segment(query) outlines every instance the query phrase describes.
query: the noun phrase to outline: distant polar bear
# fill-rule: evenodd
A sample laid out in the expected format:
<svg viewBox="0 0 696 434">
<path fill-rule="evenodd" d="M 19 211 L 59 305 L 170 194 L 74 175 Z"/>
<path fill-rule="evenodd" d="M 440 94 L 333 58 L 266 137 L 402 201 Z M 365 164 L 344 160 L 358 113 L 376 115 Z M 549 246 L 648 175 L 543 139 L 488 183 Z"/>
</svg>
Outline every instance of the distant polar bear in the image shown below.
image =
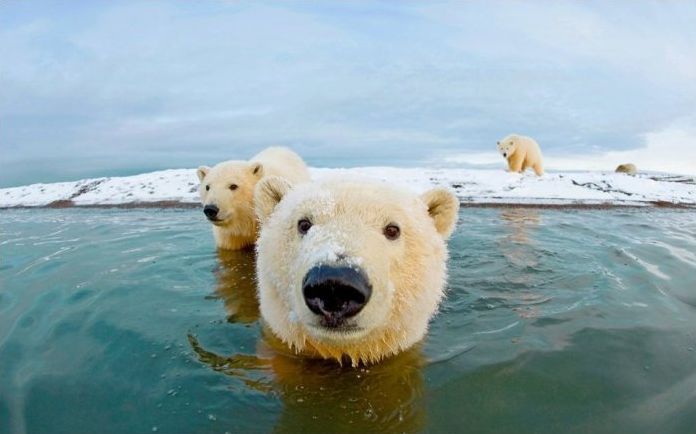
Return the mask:
<svg viewBox="0 0 696 434">
<path fill-rule="evenodd" d="M 528 168 L 532 168 L 538 177 L 544 174 L 543 164 L 543 159 L 540 147 L 536 141 L 532 138 L 515 134 L 511 134 L 497 142 L 497 148 L 500 154 L 508 160 L 509 171 L 522 173 Z"/>
<path fill-rule="evenodd" d="M 335 179 L 293 187 L 283 179 L 270 177 L 257 184 L 255 196 L 257 214 L 262 225 L 257 247 L 257 277 L 261 315 L 276 336 L 301 355 L 349 362 L 353 365 L 373 363 L 407 349 L 422 339 L 444 293 L 447 253 L 446 240 L 453 231 L 458 216 L 459 200 L 450 190 L 435 188 L 419 196 L 383 183 Z"/>
<path fill-rule="evenodd" d="M 220 163 L 211 168 L 206 166 L 199 167 L 197 173 L 200 183 L 199 190 L 205 216 L 213 225 L 213 232 L 217 247 L 221 249 L 237 250 L 254 244 L 257 236 L 257 224 L 254 208 L 253 195 L 256 184 L 265 176 L 279 176 L 295 183 L 310 181 L 308 170 L 302 159 L 290 149 L 282 147 L 269 147 L 247 161 L 241 160 L 233 160 Z"/>
<path fill-rule="evenodd" d="M 620 173 L 625 173 L 631 175 L 636 175 L 637 173 L 637 168 L 634 164 L 630 163 L 625 163 L 627 164 L 621 164 L 616 168 L 615 172 Z"/>
</svg>

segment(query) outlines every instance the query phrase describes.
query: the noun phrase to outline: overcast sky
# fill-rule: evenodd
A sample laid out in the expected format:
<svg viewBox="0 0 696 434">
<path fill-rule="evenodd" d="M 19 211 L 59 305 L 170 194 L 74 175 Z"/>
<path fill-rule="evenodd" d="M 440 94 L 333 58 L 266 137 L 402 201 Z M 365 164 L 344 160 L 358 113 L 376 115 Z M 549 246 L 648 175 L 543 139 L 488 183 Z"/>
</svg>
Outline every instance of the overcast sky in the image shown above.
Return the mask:
<svg viewBox="0 0 696 434">
<path fill-rule="evenodd" d="M 0 186 L 108 175 L 129 174 L 161 168 L 192 167 L 225 159 L 246 158 L 266 145 L 291 145 L 313 165 L 503 164 L 495 152 L 495 140 L 511 132 L 534 136 L 541 144 L 551 168 L 613 169 L 618 163 L 633 162 L 646 169 L 696 173 L 696 2 L 393 2 L 286 2 L 28 1 L 0 1 Z"/>
</svg>

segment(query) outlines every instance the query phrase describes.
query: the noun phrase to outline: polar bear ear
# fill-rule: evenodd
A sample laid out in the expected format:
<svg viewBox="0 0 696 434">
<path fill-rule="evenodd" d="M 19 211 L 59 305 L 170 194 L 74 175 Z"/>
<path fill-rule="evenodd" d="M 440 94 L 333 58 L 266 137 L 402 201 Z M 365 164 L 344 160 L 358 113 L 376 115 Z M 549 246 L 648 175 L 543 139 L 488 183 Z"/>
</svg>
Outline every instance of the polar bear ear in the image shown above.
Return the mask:
<svg viewBox="0 0 696 434">
<path fill-rule="evenodd" d="M 200 166 L 197 170 L 197 174 L 199 181 L 202 181 L 209 172 L 210 171 L 210 167 L 206 166 Z"/>
<path fill-rule="evenodd" d="M 433 220 L 437 231 L 444 239 L 448 239 L 454 229 L 457 220 L 459 207 L 459 201 L 455 194 L 449 190 L 444 188 L 435 188 L 424 193 L 421 197 L 428 209 L 428 213 Z"/>
<path fill-rule="evenodd" d="M 251 170 L 252 174 L 258 178 L 260 178 L 263 176 L 264 170 L 262 163 L 258 162 L 255 162 L 251 164 Z"/>
<path fill-rule="evenodd" d="M 292 188 L 292 184 L 284 178 L 275 176 L 271 176 L 264 179 L 256 185 L 254 192 L 254 202 L 255 210 L 258 221 L 262 224 L 266 222 L 272 213 L 276 206 L 282 199 L 287 192 Z"/>
</svg>

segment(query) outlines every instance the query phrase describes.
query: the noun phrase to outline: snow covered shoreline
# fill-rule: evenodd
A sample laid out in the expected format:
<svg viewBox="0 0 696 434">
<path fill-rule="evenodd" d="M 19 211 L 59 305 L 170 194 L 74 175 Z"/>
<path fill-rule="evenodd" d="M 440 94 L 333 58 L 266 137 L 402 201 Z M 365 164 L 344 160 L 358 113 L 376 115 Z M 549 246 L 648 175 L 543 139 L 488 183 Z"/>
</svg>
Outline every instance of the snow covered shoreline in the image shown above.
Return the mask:
<svg viewBox="0 0 696 434">
<path fill-rule="evenodd" d="M 389 181 L 420 192 L 432 186 L 447 186 L 455 191 L 463 205 L 480 206 L 656 206 L 696 207 L 696 177 L 661 174 L 641 174 L 634 176 L 609 172 L 564 172 L 548 173 L 539 179 L 530 173 L 523 175 L 497 170 L 371 167 L 345 169 L 311 168 L 313 180 L 337 176 L 352 179 L 373 179 Z M 194 169 L 173 169 L 125 177 L 109 177 L 88 179 L 72 182 L 38 184 L 0 189 L 0 208 L 37 207 L 107 206 L 130 207 L 192 207 L 198 204 L 198 181 Z"/>
</svg>

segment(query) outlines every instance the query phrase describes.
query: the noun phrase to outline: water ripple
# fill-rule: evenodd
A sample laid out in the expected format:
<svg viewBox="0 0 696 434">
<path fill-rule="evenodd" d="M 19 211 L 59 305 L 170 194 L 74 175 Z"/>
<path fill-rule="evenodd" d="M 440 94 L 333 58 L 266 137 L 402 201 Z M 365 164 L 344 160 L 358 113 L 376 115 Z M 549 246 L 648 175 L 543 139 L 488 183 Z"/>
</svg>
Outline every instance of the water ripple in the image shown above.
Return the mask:
<svg viewBox="0 0 696 434">
<path fill-rule="evenodd" d="M 224 432 L 232 427 L 239 431 L 290 432 L 311 427 L 360 431 L 452 432 L 465 425 L 473 431 L 514 431 L 522 425 L 539 432 L 572 428 L 582 431 L 636 431 L 641 410 L 653 399 L 660 401 L 646 420 L 664 421 L 659 427 L 690 426 L 693 394 L 679 384 L 691 385 L 696 374 L 696 294 L 693 283 L 696 272 L 696 222 L 692 213 L 658 210 L 584 211 L 465 209 L 466 223 L 451 238 L 448 291 L 423 344 L 378 366 L 355 369 L 275 354 L 264 337 L 256 296 L 254 252 L 217 253 L 209 227 L 197 212 L 168 210 L 56 210 L 0 212 L 0 374 L 0 417 L 18 432 L 144 432 L 156 426 L 159 432 Z M 597 425 L 617 420 L 621 425 Z"/>
</svg>

